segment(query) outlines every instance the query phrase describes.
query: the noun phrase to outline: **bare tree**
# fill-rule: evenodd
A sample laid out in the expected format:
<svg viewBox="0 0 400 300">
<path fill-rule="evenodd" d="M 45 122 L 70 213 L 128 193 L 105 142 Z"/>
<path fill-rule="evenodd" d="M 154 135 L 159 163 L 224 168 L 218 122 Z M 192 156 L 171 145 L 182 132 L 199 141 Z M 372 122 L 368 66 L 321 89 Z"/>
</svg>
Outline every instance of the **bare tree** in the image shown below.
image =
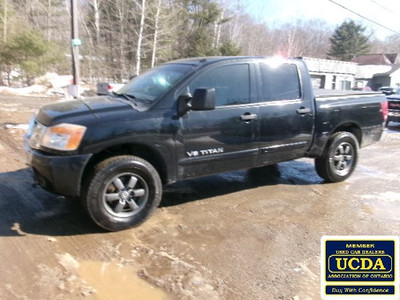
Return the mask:
<svg viewBox="0 0 400 300">
<path fill-rule="evenodd" d="M 92 0 L 91 3 L 91 4 L 93 8 L 94 21 L 94 25 L 96 40 L 96 42 L 97 46 L 100 42 L 100 19 L 99 4 L 100 0 Z"/>
<path fill-rule="evenodd" d="M 140 74 L 141 62 L 141 55 L 142 49 L 143 35 L 145 23 L 146 4 L 146 0 L 142 0 L 140 5 L 139 5 L 141 13 L 140 14 L 140 22 L 138 35 L 137 40 L 136 60 L 136 63 L 135 74 L 138 75 Z"/>
<path fill-rule="evenodd" d="M 158 2 L 156 8 L 155 21 L 153 39 L 152 53 L 151 60 L 151 68 L 155 67 L 157 49 L 157 45 L 159 32 L 159 28 L 160 14 L 162 1 L 160 0 L 158 0 Z"/>
<path fill-rule="evenodd" d="M 6 42 L 7 38 L 8 24 L 8 0 L 3 0 L 3 13 L 1 17 L 1 18 L 3 25 L 3 42 Z"/>
</svg>

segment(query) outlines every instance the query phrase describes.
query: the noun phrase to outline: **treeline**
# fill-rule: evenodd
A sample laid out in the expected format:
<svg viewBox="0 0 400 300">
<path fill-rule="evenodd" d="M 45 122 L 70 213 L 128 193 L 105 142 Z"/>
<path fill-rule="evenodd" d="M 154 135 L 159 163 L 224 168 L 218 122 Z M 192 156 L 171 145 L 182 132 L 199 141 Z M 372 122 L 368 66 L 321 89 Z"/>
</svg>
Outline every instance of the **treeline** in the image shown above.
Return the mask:
<svg viewBox="0 0 400 300">
<path fill-rule="evenodd" d="M 256 20 L 246 13 L 241 1 L 215 0 L 77 0 L 79 8 L 79 31 L 83 43 L 80 49 L 82 78 L 89 81 L 108 80 L 120 81 L 160 63 L 178 58 L 219 55 L 265 55 L 304 56 L 327 58 L 331 45 L 330 39 L 336 29 L 322 20 L 299 21 L 273 26 Z M 70 0 L 0 0 L 0 52 L 1 84 L 11 84 L 13 77 L 13 72 L 17 70 L 26 83 L 30 84 L 35 77 L 47 71 L 53 71 L 66 74 L 70 73 Z M 383 42 L 375 38 L 372 33 L 368 35 L 369 48 L 371 52 L 400 52 L 399 36 L 391 36 Z"/>
</svg>

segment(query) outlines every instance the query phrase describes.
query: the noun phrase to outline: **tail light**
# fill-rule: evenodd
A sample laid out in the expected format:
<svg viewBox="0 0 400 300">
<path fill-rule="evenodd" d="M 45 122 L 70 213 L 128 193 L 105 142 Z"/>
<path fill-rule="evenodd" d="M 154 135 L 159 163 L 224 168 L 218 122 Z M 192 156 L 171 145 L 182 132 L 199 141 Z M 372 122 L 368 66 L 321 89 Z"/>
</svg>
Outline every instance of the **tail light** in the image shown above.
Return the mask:
<svg viewBox="0 0 400 300">
<path fill-rule="evenodd" d="M 384 101 L 382 102 L 381 103 L 381 110 L 384 122 L 386 122 L 388 118 L 389 109 L 388 106 L 388 101 Z"/>
</svg>

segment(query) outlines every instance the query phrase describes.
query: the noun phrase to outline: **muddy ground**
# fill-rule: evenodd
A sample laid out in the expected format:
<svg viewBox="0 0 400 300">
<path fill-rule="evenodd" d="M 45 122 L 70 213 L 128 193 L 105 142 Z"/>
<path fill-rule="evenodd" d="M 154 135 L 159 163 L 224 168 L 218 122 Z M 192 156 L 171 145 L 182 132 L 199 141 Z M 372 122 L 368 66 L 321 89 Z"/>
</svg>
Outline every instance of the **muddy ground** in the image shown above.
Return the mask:
<svg viewBox="0 0 400 300">
<path fill-rule="evenodd" d="M 361 150 L 358 168 L 348 181 L 337 184 L 325 184 L 315 173 L 312 160 L 303 159 L 256 171 L 240 171 L 188 181 L 166 187 L 162 204 L 149 221 L 137 228 L 115 233 L 107 233 L 94 226 L 82 212 L 78 204 L 50 194 L 34 186 L 29 169 L 25 166 L 22 139 L 25 129 L 14 125 L 27 123 L 33 111 L 43 104 L 58 100 L 36 97 L 0 96 L 0 299 L 250 299 L 320 299 L 320 240 L 322 235 L 400 235 L 400 124 L 394 124 L 385 132 L 381 142 Z"/>
</svg>

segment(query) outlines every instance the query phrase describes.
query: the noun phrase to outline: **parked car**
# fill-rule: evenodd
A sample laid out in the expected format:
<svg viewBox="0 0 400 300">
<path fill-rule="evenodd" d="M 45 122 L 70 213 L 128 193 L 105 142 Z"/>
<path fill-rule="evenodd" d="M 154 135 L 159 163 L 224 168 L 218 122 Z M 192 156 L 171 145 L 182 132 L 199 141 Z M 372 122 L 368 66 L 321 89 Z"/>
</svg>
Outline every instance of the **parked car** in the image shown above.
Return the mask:
<svg viewBox="0 0 400 300">
<path fill-rule="evenodd" d="M 367 86 L 365 87 L 355 87 L 351 89 L 354 91 L 360 91 L 369 92 L 373 90 L 369 87 Z"/>
<path fill-rule="evenodd" d="M 115 83 L 103 82 L 99 82 L 101 83 L 97 83 L 97 95 L 101 96 L 104 95 L 108 95 L 112 92 L 114 91 L 118 91 L 124 84 L 120 83 Z"/>
<path fill-rule="evenodd" d="M 359 149 L 379 140 L 382 134 L 385 117 L 383 108 L 386 98 L 380 93 L 361 93 L 333 91 L 334 95 L 314 95 L 308 71 L 302 59 L 283 59 L 256 57 L 214 57 L 210 58 L 180 60 L 164 64 L 135 78 L 112 95 L 45 105 L 32 120 L 24 144 L 35 179 L 44 189 L 71 197 L 80 197 L 89 216 L 96 224 L 110 231 L 121 230 L 140 224 L 149 217 L 161 201 L 163 185 L 191 178 L 239 169 L 248 169 L 304 157 L 314 158 L 317 173 L 328 182 L 339 182 L 347 179 L 356 167 Z"/>
<path fill-rule="evenodd" d="M 393 95 L 387 97 L 388 101 L 388 106 L 389 110 L 388 115 L 387 124 L 391 121 L 396 122 L 400 122 L 400 89 L 398 89 L 395 94 L 391 94 Z"/>
<path fill-rule="evenodd" d="M 381 87 L 377 90 L 380 92 L 381 92 L 386 95 L 391 95 L 397 92 L 399 88 L 394 87 L 390 87 L 384 86 L 385 87 Z"/>
</svg>

